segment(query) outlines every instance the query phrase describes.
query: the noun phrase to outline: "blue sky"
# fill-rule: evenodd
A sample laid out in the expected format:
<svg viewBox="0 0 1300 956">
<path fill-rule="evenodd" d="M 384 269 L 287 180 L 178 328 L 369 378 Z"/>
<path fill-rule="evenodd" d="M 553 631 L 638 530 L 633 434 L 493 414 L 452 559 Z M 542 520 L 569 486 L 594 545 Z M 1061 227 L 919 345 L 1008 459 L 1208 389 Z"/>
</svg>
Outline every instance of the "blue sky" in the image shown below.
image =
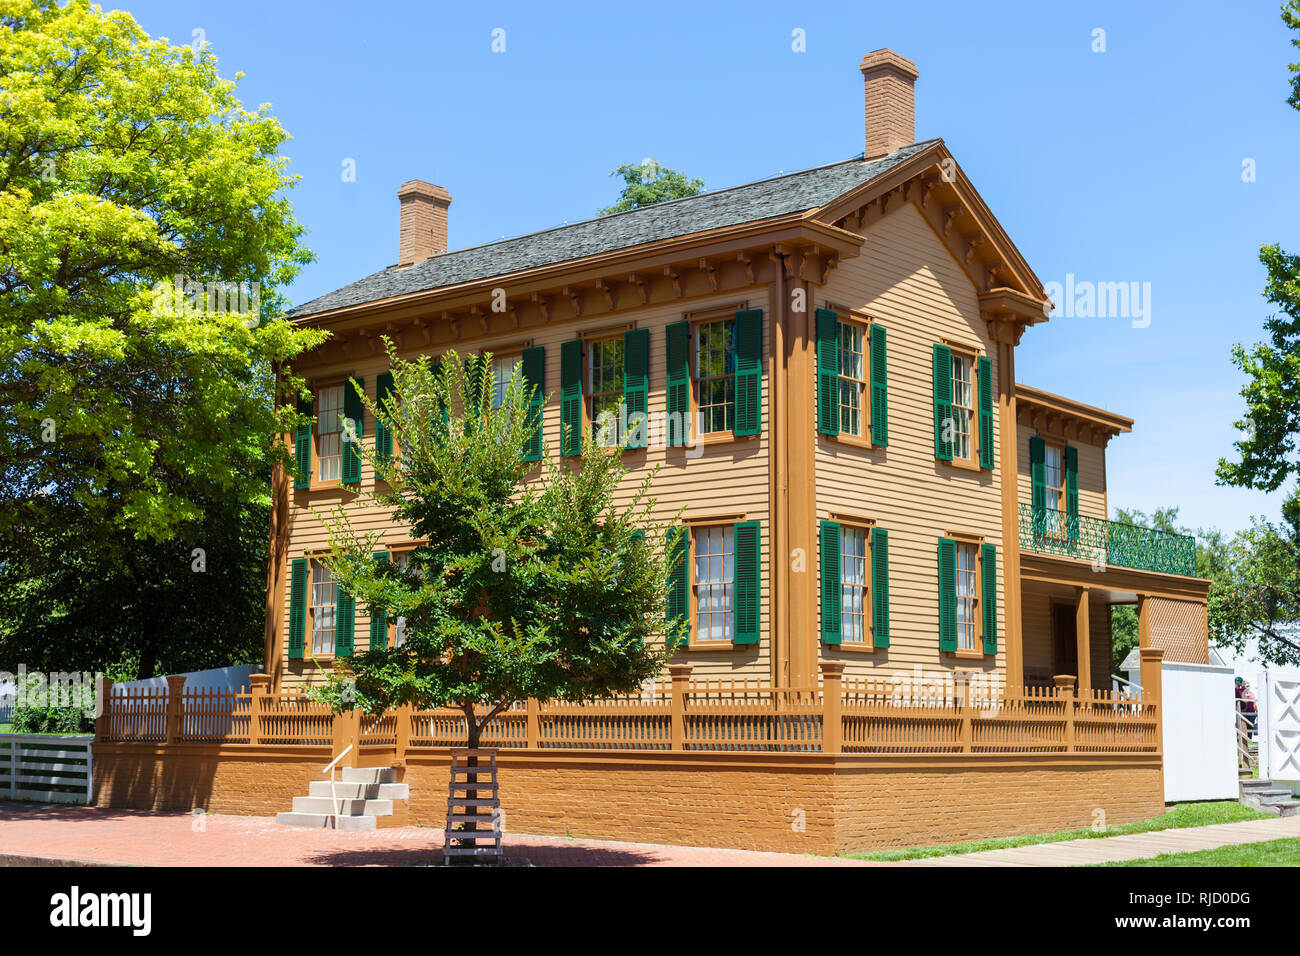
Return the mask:
<svg viewBox="0 0 1300 956">
<path fill-rule="evenodd" d="M 289 294 L 302 302 L 396 260 L 398 184 L 419 177 L 451 191 L 450 245 L 459 248 L 586 218 L 617 197 L 612 168 L 651 156 L 720 188 L 850 157 L 863 149 L 862 82 L 856 66 L 866 51 L 889 46 L 917 62 L 917 137 L 942 137 L 1043 282 L 1150 282 L 1150 325 L 1136 329 L 1128 318 L 1060 318 L 1027 332 L 1017 353 L 1018 380 L 1134 417 L 1134 431 L 1109 445 L 1111 508 L 1181 505 L 1184 524 L 1236 530 L 1258 513 L 1275 519 L 1281 496 L 1215 486 L 1214 463 L 1232 452 L 1242 376 L 1229 361 L 1232 342 L 1258 340 L 1268 310 L 1256 251 L 1266 241 L 1299 251 L 1300 114 L 1286 106 L 1288 64 L 1299 57 L 1278 14 L 1280 0 L 1216 3 L 967 4 L 949 3 L 791 5 L 750 3 L 549 4 L 135 0 L 126 6 L 148 32 L 188 44 L 201 29 L 227 76 L 243 71 L 240 94 L 246 104 L 268 103 L 293 137 L 286 150 L 302 180 L 292 196 L 318 261 L 303 272 Z M 492 53 L 492 31 L 505 30 L 505 53 Z M 807 52 L 791 51 L 795 29 L 804 30 Z M 346 158 L 356 162 L 356 182 L 341 181 Z M 1096 29 L 1105 30 L 1105 52 L 1093 52 Z M 1255 182 L 1242 182 L 1246 159 L 1254 160 Z"/>
</svg>

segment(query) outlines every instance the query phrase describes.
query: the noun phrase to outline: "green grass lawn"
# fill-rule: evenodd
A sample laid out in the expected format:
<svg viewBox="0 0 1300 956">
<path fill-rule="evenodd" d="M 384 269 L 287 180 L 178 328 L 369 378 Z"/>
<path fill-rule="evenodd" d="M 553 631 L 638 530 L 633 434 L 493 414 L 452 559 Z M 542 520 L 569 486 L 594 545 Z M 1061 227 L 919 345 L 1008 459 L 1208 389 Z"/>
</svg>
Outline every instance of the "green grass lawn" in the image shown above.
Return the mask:
<svg viewBox="0 0 1300 956">
<path fill-rule="evenodd" d="M 1114 867 L 1300 867 L 1300 837 L 1268 841 L 1220 847 L 1215 849 L 1158 855 L 1156 857 L 1098 864 L 1093 865 Z"/>
<path fill-rule="evenodd" d="M 1101 833 L 1088 828 L 975 841 L 948 845 L 897 849 L 850 855 L 854 859 L 882 861 L 896 861 L 961 854 L 1086 838 L 1096 838 L 1264 818 L 1270 815 L 1233 801 L 1178 804 L 1160 815 L 1146 820 L 1111 826 Z"/>
</svg>

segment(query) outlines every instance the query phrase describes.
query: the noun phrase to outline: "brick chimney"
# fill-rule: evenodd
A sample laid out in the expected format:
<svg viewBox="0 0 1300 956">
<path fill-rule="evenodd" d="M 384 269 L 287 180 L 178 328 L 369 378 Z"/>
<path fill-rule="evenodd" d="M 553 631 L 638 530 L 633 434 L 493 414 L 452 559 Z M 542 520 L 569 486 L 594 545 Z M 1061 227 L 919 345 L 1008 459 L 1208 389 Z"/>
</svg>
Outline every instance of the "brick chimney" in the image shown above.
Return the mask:
<svg viewBox="0 0 1300 956">
<path fill-rule="evenodd" d="M 400 204 L 399 255 L 398 267 L 410 266 L 447 250 L 448 236 L 448 208 L 452 199 L 447 189 L 419 180 L 412 180 L 402 185 L 397 192 Z"/>
<path fill-rule="evenodd" d="M 864 78 L 865 102 L 865 159 L 872 159 L 886 155 L 915 141 L 914 84 L 919 75 L 915 63 L 888 48 L 867 53 L 859 66 Z"/>
</svg>

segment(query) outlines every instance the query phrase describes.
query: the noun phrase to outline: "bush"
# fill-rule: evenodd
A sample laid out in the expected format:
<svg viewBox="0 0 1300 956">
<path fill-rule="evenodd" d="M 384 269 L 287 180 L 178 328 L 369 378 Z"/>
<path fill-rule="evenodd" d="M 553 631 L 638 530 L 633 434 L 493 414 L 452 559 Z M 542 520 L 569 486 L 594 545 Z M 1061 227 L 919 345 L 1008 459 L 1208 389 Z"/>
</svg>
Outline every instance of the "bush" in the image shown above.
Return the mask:
<svg viewBox="0 0 1300 956">
<path fill-rule="evenodd" d="M 12 721 L 12 732 L 19 734 L 69 734 L 93 732 L 93 723 L 85 714 L 82 708 L 71 706 L 21 706 L 14 709 Z"/>
</svg>

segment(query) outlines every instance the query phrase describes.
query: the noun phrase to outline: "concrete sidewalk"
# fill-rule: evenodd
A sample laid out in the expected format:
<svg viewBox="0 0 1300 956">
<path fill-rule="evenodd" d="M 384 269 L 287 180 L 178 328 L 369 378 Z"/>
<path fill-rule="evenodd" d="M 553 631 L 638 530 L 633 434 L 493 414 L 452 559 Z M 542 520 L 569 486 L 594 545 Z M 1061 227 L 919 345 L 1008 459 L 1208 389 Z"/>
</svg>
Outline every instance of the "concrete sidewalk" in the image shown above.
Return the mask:
<svg viewBox="0 0 1300 956">
<path fill-rule="evenodd" d="M 1280 817 L 1108 837 L 1089 838 L 910 861 L 910 865 L 924 866 L 1035 867 L 1074 866 L 1154 857 L 1163 854 L 1212 849 L 1224 846 L 1300 837 L 1300 817 Z"/>
</svg>

